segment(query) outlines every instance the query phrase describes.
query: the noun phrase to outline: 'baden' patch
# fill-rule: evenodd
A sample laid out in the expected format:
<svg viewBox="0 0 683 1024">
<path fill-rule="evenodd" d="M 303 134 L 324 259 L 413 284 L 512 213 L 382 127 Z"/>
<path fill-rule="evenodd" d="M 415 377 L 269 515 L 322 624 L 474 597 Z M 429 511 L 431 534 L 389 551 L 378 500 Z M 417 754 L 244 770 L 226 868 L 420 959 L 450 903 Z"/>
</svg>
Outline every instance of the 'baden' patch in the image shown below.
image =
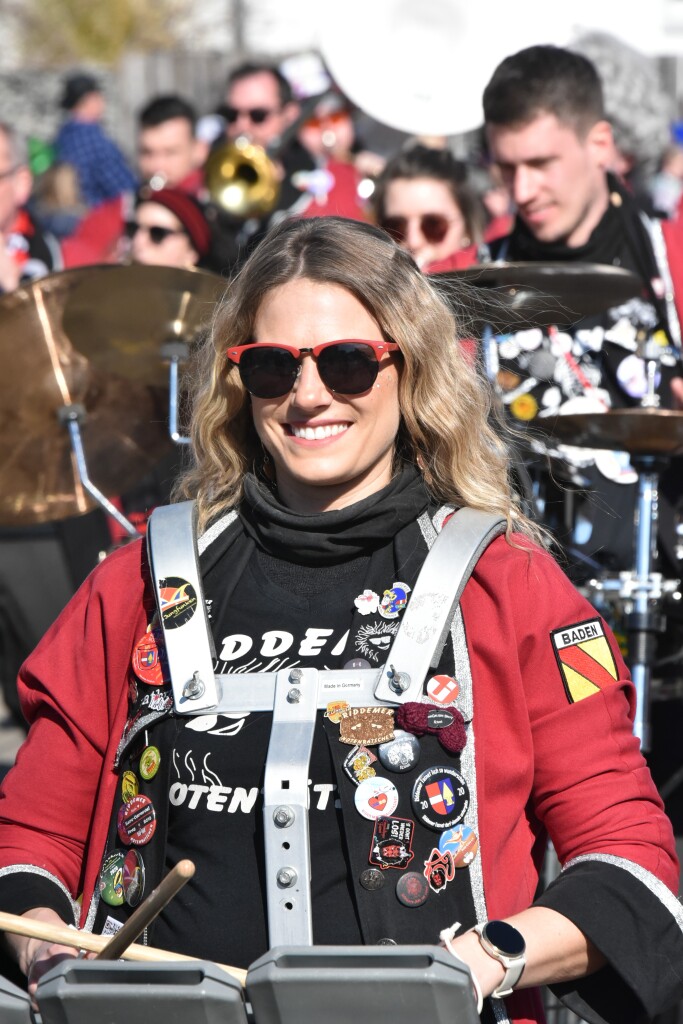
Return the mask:
<svg viewBox="0 0 683 1024">
<path fill-rule="evenodd" d="M 569 702 L 574 703 L 600 691 L 618 680 L 618 672 L 614 656 L 609 641 L 605 635 L 602 622 L 596 618 L 564 627 L 551 632 L 550 637 Z"/>
</svg>

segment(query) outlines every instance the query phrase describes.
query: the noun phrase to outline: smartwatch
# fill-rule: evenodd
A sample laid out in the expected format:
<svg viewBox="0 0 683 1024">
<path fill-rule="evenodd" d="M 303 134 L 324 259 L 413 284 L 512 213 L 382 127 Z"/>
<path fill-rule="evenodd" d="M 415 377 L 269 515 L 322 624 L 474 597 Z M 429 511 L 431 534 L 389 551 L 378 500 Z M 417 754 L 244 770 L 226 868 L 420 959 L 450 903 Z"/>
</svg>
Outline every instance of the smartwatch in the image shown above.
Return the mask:
<svg viewBox="0 0 683 1024">
<path fill-rule="evenodd" d="M 501 982 L 491 995 L 496 998 L 502 998 L 511 994 L 515 985 L 519 980 L 526 964 L 525 955 L 526 946 L 523 936 L 516 928 L 504 921 L 498 920 L 493 920 L 485 923 L 476 925 L 474 930 L 478 933 L 480 943 L 487 954 L 500 962 L 504 967 L 506 972 Z"/>
</svg>

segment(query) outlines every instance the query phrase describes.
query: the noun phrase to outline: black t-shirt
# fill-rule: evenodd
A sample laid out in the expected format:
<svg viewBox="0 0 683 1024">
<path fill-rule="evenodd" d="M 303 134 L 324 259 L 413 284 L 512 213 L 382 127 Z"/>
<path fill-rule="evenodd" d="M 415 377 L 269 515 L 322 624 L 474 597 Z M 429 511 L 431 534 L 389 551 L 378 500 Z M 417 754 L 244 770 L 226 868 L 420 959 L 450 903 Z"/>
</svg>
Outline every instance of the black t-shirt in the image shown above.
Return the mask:
<svg viewBox="0 0 683 1024">
<path fill-rule="evenodd" d="M 262 811 L 263 775 L 273 715 L 264 712 L 241 715 L 204 715 L 181 722 L 176 735 L 169 793 L 170 808 L 167 847 L 167 868 L 178 862 L 190 848 L 196 867 L 192 901 L 173 900 L 155 928 L 154 943 L 164 948 L 173 948 L 173 935 L 193 935 L 196 955 L 246 967 L 268 947 L 266 899 L 255 906 L 254 892 L 265 892 Z M 222 561 L 204 582 L 217 656 L 216 673 L 275 671 L 285 667 L 343 668 L 356 597 L 363 591 L 369 558 L 363 556 L 329 569 L 294 566 L 255 550 L 228 601 L 222 605 L 212 596 L 221 592 Z M 348 880 L 349 875 L 338 794 L 328 739 L 320 721 L 315 733 L 309 772 L 313 926 L 315 944 L 356 944 L 362 941 Z M 229 926 L 213 912 L 216 905 L 224 906 Z"/>
</svg>

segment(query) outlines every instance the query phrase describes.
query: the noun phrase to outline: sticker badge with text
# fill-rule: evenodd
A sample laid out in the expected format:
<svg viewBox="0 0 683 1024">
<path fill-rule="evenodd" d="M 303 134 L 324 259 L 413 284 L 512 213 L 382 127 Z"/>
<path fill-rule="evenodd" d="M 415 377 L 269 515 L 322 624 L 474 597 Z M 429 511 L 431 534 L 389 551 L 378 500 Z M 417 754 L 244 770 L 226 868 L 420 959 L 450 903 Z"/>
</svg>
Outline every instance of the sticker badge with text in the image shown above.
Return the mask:
<svg viewBox="0 0 683 1024">
<path fill-rule="evenodd" d="M 569 701 L 574 703 L 600 691 L 617 682 L 619 675 L 613 652 L 600 619 L 596 618 L 551 631 L 550 637 Z"/>
</svg>

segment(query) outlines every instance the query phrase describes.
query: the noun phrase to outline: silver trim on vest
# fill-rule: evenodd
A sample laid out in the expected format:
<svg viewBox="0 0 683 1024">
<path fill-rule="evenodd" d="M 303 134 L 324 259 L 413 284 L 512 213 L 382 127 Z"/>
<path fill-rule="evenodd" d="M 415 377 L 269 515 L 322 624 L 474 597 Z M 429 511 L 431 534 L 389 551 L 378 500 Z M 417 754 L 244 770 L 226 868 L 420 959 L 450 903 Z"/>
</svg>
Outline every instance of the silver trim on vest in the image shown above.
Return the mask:
<svg viewBox="0 0 683 1024">
<path fill-rule="evenodd" d="M 208 547 L 234 522 L 237 517 L 237 511 L 230 511 L 210 526 L 198 539 L 197 545 L 199 554 L 203 554 Z"/>
</svg>

